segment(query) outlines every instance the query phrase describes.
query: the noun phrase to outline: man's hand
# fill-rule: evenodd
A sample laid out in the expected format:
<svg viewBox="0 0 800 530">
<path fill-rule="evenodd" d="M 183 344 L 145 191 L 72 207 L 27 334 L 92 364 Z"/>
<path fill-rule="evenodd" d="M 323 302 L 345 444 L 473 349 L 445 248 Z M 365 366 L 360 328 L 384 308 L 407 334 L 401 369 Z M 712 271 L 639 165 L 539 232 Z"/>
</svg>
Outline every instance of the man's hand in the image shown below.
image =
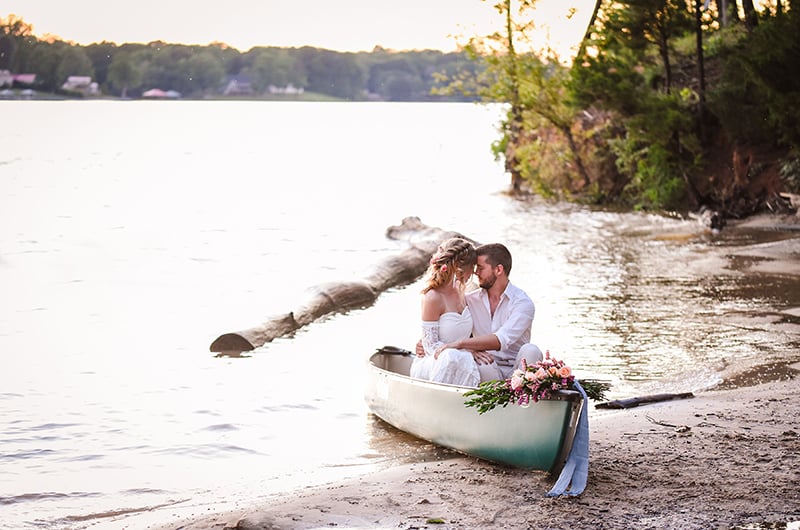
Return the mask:
<svg viewBox="0 0 800 530">
<path fill-rule="evenodd" d="M 478 365 L 484 364 L 488 365 L 494 362 L 494 357 L 492 354 L 485 351 L 472 351 L 472 354 L 475 361 Z"/>
</svg>

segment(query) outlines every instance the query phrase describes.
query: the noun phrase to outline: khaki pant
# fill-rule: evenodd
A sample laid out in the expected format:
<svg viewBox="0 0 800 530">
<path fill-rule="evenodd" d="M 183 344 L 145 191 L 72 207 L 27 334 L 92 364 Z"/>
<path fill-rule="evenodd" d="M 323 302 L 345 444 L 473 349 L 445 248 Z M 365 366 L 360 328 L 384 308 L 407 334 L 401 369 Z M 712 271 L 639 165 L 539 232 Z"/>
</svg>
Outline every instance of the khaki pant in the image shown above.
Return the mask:
<svg viewBox="0 0 800 530">
<path fill-rule="evenodd" d="M 528 365 L 535 364 L 543 359 L 543 355 L 539 347 L 534 344 L 530 343 L 522 346 L 517 355 L 514 365 L 508 364 L 498 364 L 497 361 L 487 365 L 485 364 L 477 365 L 481 376 L 481 382 L 510 378 L 514 371 L 521 366 L 523 358 Z"/>
</svg>

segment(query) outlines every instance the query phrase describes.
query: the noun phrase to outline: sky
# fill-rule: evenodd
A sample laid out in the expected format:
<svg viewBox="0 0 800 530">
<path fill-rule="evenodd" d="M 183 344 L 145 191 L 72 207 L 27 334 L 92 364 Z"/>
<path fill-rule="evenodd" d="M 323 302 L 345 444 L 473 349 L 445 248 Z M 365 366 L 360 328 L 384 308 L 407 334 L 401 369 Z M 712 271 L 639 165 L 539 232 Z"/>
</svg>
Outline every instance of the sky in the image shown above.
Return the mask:
<svg viewBox="0 0 800 530">
<path fill-rule="evenodd" d="M 495 0 L 224 0 L 138 0 L 121 2 L 117 0 L 1 0 L 0 18 L 15 14 L 31 25 L 36 36 L 55 35 L 63 40 L 84 45 L 104 41 L 118 43 L 145 43 L 157 40 L 173 43 L 206 45 L 212 42 L 222 42 L 244 52 L 254 46 L 298 47 L 306 45 L 340 51 L 371 51 L 376 46 L 396 50 L 434 49 L 452 51 L 469 36 L 484 35 L 502 28 L 502 20 L 492 7 Z M 579 43 L 594 4 L 594 0 L 539 0 L 536 22 L 542 28 L 539 38 L 549 33 L 554 47 L 562 53 Z M 577 7 L 577 13 L 568 21 L 566 15 L 570 6 Z"/>
</svg>

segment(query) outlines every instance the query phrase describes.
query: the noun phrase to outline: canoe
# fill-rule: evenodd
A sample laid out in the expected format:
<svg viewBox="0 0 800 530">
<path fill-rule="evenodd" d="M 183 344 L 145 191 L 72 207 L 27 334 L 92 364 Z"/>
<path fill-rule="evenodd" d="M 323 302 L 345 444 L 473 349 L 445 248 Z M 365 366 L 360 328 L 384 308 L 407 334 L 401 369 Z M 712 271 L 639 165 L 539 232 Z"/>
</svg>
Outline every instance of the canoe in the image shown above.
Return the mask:
<svg viewBox="0 0 800 530">
<path fill-rule="evenodd" d="M 379 418 L 398 429 L 422 439 L 474 457 L 515 467 L 547 471 L 558 473 L 563 466 L 571 448 L 583 402 L 582 397 L 577 391 L 560 391 L 551 398 L 524 406 L 510 404 L 481 414 L 473 407 L 464 406 L 464 395 L 470 388 L 432 382 L 408 377 L 413 357 L 411 352 L 392 347 L 385 347 L 373 354 L 368 360 L 365 396 L 368 407 Z"/>
</svg>

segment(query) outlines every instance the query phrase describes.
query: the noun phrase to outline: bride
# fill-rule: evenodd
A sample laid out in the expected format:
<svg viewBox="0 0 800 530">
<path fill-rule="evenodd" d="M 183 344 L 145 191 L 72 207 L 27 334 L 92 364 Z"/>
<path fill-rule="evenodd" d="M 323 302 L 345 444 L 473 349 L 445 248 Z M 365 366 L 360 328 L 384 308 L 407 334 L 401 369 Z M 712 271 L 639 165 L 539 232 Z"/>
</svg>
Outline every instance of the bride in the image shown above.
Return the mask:
<svg viewBox="0 0 800 530">
<path fill-rule="evenodd" d="M 472 277 L 477 259 L 475 248 L 469 241 L 455 237 L 443 242 L 431 259 L 427 274 L 427 283 L 422 292 L 422 324 L 424 356 L 414 357 L 410 372 L 411 377 L 464 386 L 476 387 L 480 381 L 478 366 L 470 351 L 443 347 L 447 344 L 467 338 L 472 334 L 473 320 L 465 300 L 466 285 Z"/>
</svg>

